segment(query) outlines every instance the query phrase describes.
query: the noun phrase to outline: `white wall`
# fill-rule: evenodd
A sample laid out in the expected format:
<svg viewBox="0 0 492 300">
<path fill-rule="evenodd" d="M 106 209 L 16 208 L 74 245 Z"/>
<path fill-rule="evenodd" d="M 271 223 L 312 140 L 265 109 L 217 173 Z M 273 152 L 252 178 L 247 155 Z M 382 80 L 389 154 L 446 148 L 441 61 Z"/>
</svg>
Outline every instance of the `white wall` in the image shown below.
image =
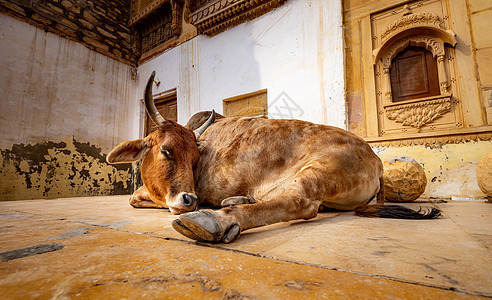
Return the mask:
<svg viewBox="0 0 492 300">
<path fill-rule="evenodd" d="M 135 100 L 135 81 L 131 79 L 131 67 L 88 49 L 77 43 L 43 31 L 6 15 L 0 14 L 0 99 L 0 149 L 8 149 L 14 144 L 32 144 L 44 141 L 59 141 L 71 136 L 80 142 L 88 142 L 101 148 L 107 153 L 115 144 L 138 135 L 138 104 Z"/>
<path fill-rule="evenodd" d="M 162 84 L 152 92 L 157 93 L 176 87 L 178 91 L 178 122 L 185 123 L 196 111 L 213 109 L 222 113 L 222 99 L 268 88 L 269 118 L 280 118 L 291 117 L 346 128 L 345 117 L 343 50 L 341 0 L 290 0 L 279 8 L 252 21 L 244 23 L 214 37 L 200 36 L 166 52 L 139 67 L 135 99 L 142 98 L 145 83 L 152 70 L 156 70 L 156 77 Z M 284 108 L 284 99 L 293 110 L 291 116 Z M 279 109 L 285 116 L 278 115 Z"/>
</svg>

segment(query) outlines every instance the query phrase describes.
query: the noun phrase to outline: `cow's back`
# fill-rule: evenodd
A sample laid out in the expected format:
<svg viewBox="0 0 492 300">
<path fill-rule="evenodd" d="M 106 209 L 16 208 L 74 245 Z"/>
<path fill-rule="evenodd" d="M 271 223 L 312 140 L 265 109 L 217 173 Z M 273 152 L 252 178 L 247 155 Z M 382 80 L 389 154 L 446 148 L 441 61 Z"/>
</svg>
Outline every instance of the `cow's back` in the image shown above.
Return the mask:
<svg viewBox="0 0 492 300">
<path fill-rule="evenodd" d="M 199 140 L 200 148 L 200 159 L 195 170 L 196 191 L 199 198 L 217 206 L 223 198 L 249 194 L 261 201 L 303 180 L 305 184 L 310 185 L 308 197 L 319 197 L 334 208 L 349 209 L 361 202 L 366 201 L 376 193 L 379 186 L 379 179 L 382 175 L 382 164 L 366 142 L 353 134 L 339 128 L 296 120 L 275 120 L 259 118 L 225 118 L 209 127 Z"/>
</svg>

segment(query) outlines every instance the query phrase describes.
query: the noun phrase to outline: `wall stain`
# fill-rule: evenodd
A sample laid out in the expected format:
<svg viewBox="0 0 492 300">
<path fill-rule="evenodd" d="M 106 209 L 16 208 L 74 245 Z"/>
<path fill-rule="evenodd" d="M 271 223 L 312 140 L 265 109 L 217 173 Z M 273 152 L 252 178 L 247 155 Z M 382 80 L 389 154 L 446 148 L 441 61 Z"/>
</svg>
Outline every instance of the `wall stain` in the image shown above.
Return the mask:
<svg viewBox="0 0 492 300">
<path fill-rule="evenodd" d="M 131 165 L 111 165 L 107 163 L 101 148 L 91 144 L 78 142 L 73 138 L 69 137 L 61 141 L 46 141 L 31 145 L 19 144 L 13 145 L 11 149 L 0 149 L 0 190 L 1 200 L 12 200 L 86 196 L 129 194 L 132 190 L 132 175 L 133 171 Z"/>
</svg>

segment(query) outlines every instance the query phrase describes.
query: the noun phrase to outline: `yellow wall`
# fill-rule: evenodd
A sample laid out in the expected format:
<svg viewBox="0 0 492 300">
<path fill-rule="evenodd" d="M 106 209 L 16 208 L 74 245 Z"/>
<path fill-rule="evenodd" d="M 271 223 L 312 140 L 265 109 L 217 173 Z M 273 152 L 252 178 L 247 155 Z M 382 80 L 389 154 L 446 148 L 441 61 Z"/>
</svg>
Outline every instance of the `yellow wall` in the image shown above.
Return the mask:
<svg viewBox="0 0 492 300">
<path fill-rule="evenodd" d="M 442 5 L 449 15 L 451 29 L 456 33 L 457 43 L 455 49 L 454 65 L 456 69 L 458 92 L 455 96 L 461 105 L 463 122 L 462 127 L 453 131 L 442 131 L 436 134 L 420 135 L 414 132 L 412 137 L 403 133 L 399 136 L 388 138 L 378 133 L 377 111 L 373 108 L 376 90 L 374 83 L 374 75 L 373 62 L 369 59 L 372 55 L 373 30 L 371 26 L 371 15 L 406 4 L 416 5 L 417 1 L 399 0 L 343 0 L 346 77 L 346 97 L 348 109 L 347 119 L 349 130 L 367 139 L 375 150 L 382 158 L 390 156 L 409 156 L 422 164 L 427 175 L 428 183 L 424 197 L 448 198 L 457 197 L 483 198 L 485 195 L 480 191 L 476 182 L 476 166 L 481 157 L 492 149 L 492 48 L 492 36 L 489 31 L 492 26 L 492 1 L 474 0 L 441 0 Z M 447 139 L 448 133 L 452 138 Z"/>
<path fill-rule="evenodd" d="M 480 141 L 473 142 L 454 144 L 449 144 L 438 146 L 422 146 L 424 145 L 398 147 L 376 148 L 374 149 L 382 159 L 393 156 L 407 156 L 416 160 L 424 169 L 427 179 L 427 186 L 422 198 L 450 198 L 454 197 L 477 198 L 481 199 L 485 197 L 478 187 L 476 177 L 476 170 L 478 161 L 487 153 L 492 150 L 492 141 Z"/>
</svg>

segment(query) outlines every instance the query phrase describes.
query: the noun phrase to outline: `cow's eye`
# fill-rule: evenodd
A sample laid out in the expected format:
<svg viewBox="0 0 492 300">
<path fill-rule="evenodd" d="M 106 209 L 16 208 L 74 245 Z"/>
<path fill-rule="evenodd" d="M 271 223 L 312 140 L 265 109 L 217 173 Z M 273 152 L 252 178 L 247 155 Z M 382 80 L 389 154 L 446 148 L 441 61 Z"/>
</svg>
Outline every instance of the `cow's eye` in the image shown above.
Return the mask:
<svg viewBox="0 0 492 300">
<path fill-rule="evenodd" d="M 172 160 L 173 158 L 172 151 L 168 149 L 164 148 L 161 148 L 161 152 L 167 159 Z"/>
<path fill-rule="evenodd" d="M 166 150 L 166 151 L 163 152 L 164 156 L 169 159 L 172 159 L 170 152 Z"/>
</svg>

